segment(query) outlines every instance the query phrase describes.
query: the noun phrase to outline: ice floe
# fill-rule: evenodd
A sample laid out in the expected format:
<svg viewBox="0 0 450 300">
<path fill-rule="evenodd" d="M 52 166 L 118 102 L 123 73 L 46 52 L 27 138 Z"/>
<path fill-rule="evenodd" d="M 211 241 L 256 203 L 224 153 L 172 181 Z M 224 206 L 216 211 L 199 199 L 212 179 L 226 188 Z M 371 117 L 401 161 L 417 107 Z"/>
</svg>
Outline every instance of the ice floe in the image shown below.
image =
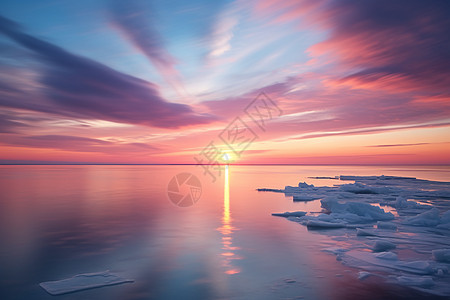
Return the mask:
<svg viewBox="0 0 450 300">
<path fill-rule="evenodd" d="M 412 217 L 408 218 L 403 222 L 408 225 L 419 226 L 435 226 L 439 225 L 440 221 L 439 214 L 439 210 L 435 208 L 433 208 L 429 210 L 419 214 L 419 215 Z"/>
<path fill-rule="evenodd" d="M 380 229 L 397 230 L 397 225 L 393 223 L 389 222 L 378 221 L 377 224 L 377 228 Z"/>
<path fill-rule="evenodd" d="M 334 254 L 343 264 L 360 269 L 357 277 L 362 280 L 372 275 L 384 278 L 389 282 L 412 288 L 435 295 L 450 296 L 450 183 L 424 180 L 410 177 L 380 176 L 361 176 L 343 175 L 332 177 L 313 177 L 317 179 L 335 179 L 337 184 L 333 186 L 317 187 L 302 181 L 296 186 L 287 186 L 283 189 L 263 188 L 257 190 L 282 193 L 296 201 L 321 201 L 322 212 L 312 212 L 304 211 L 277 213 L 272 215 L 281 216 L 305 226 L 310 230 L 316 229 L 313 233 L 326 235 L 344 247 L 330 247 L 322 250 Z"/>
<path fill-rule="evenodd" d="M 396 245 L 391 242 L 383 240 L 377 240 L 374 245 L 373 248 L 373 252 L 382 252 L 394 249 L 396 248 Z"/>
<path fill-rule="evenodd" d="M 440 262 L 450 263 L 450 249 L 437 249 L 432 251 L 433 258 L 437 261 Z"/>
<path fill-rule="evenodd" d="M 70 278 L 54 281 L 43 282 L 39 284 L 42 288 L 52 295 L 57 295 L 75 292 L 88 289 L 120 284 L 123 283 L 132 282 L 135 280 L 124 278 L 116 274 L 106 271 L 102 272 L 92 273 L 79 274 L 74 276 Z"/>
<path fill-rule="evenodd" d="M 276 213 L 272 213 L 273 216 L 288 217 L 302 217 L 306 215 L 306 212 L 300 211 L 296 211 L 298 212 L 292 212 Z"/>
<path fill-rule="evenodd" d="M 358 272 L 358 279 L 360 280 L 364 280 L 372 275 L 371 273 L 365 271 L 362 271 Z"/>
<path fill-rule="evenodd" d="M 418 287 L 429 288 L 435 285 L 435 284 L 431 276 L 398 276 L 396 278 L 399 284 L 409 286 L 414 286 Z"/>
</svg>

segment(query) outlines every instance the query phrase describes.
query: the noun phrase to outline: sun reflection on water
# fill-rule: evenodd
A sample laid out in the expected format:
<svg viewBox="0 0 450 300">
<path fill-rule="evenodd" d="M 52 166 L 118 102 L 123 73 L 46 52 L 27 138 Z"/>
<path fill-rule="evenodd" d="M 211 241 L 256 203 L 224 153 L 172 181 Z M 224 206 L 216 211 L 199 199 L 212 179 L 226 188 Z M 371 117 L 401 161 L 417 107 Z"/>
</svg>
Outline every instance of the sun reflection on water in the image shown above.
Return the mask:
<svg viewBox="0 0 450 300">
<path fill-rule="evenodd" d="M 224 196 L 223 214 L 222 221 L 222 226 L 217 229 L 222 235 L 222 250 L 223 250 L 221 254 L 224 258 L 223 265 L 225 268 L 225 273 L 230 275 L 240 273 L 240 269 L 232 265 L 232 261 L 237 259 L 241 259 L 234 251 L 241 249 L 232 245 L 232 234 L 237 228 L 233 227 L 230 209 L 229 184 L 229 167 L 228 164 L 225 168 Z"/>
</svg>

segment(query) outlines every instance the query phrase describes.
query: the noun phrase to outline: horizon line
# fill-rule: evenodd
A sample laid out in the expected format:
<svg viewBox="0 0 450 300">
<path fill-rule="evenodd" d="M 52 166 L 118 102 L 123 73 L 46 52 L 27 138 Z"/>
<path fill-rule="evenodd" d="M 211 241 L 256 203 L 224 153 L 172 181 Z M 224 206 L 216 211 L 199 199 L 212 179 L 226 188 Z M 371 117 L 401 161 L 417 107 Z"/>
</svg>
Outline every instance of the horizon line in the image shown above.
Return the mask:
<svg viewBox="0 0 450 300">
<path fill-rule="evenodd" d="M 210 164 L 188 163 L 76 163 L 72 162 L 64 163 L 7 163 L 1 162 L 0 166 L 17 165 L 134 165 L 138 166 L 155 165 L 219 165 L 224 166 L 228 165 L 243 166 L 449 166 L 450 168 L 450 164 L 429 164 L 425 163 L 411 164 L 386 164 L 388 163 L 373 164 L 369 163 L 365 164 L 351 164 L 341 163 L 319 164 L 297 163 L 242 163 L 232 164 L 234 163 L 225 164 L 221 163 L 217 164 Z"/>
</svg>

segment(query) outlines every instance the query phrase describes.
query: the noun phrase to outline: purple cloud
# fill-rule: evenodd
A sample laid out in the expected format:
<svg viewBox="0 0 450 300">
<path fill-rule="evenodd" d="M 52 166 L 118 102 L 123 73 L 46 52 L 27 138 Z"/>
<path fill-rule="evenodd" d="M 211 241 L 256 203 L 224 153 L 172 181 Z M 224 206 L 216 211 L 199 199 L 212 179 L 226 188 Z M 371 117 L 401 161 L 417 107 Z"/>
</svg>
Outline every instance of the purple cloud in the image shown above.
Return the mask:
<svg viewBox="0 0 450 300">
<path fill-rule="evenodd" d="M 377 148 L 379 147 L 383 148 L 388 147 L 403 147 L 412 146 L 427 145 L 431 143 L 410 143 L 406 144 L 391 144 L 375 145 L 371 145 L 366 147 L 373 147 Z"/>
<path fill-rule="evenodd" d="M 14 118 L 7 114 L 0 113 L 0 133 L 14 133 L 19 129 L 29 127 L 28 125 L 22 122 L 16 118 Z"/>
<path fill-rule="evenodd" d="M 86 152 L 97 152 L 111 154 L 123 152 L 125 153 L 142 152 L 146 152 L 158 150 L 158 147 L 143 143 L 120 143 L 85 137 L 64 135 L 47 135 L 25 136 L 10 135 L 10 136 L 2 136 L 2 143 L 22 147 L 45 148 L 69 151 Z"/>
<path fill-rule="evenodd" d="M 330 30 L 330 36 L 327 40 L 312 47 L 312 52 L 325 53 L 337 60 L 339 64 L 347 70 L 351 69 L 353 73 L 342 78 L 339 82 L 347 82 L 356 87 L 367 87 L 375 89 L 384 88 L 396 91 L 414 91 L 436 95 L 441 94 L 450 95 L 450 42 L 450 2 L 438 0 L 429 1 L 413 0 L 401 0 L 393 2 L 386 0 L 354 1 L 341 0 L 339 1 L 330 1 L 317 16 Z"/>
<path fill-rule="evenodd" d="M 167 128 L 176 128 L 182 126 L 208 123 L 213 121 L 216 117 L 206 114 L 198 114 L 188 105 L 167 102 L 159 94 L 156 86 L 150 82 L 119 72 L 93 60 L 73 54 L 57 46 L 23 32 L 16 23 L 0 16 L 0 32 L 23 47 L 34 53 L 35 57 L 44 65 L 38 69 L 41 87 L 36 92 L 31 94 L 22 88 L 19 81 L 15 87 L 8 84 L 9 90 L 1 90 L 0 106 L 24 109 L 55 114 L 73 118 L 98 119 L 122 123 L 139 124 Z"/>
</svg>

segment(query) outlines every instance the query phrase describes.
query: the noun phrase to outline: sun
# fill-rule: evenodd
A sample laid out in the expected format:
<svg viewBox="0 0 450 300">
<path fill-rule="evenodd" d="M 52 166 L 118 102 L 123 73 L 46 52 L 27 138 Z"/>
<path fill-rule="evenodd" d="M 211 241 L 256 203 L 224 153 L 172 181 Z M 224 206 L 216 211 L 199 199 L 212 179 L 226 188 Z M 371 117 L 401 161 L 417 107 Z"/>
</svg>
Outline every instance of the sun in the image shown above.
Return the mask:
<svg viewBox="0 0 450 300">
<path fill-rule="evenodd" d="M 223 154 L 221 158 L 222 162 L 226 164 L 229 164 L 235 161 L 235 159 L 231 153 L 226 152 L 226 153 Z"/>
</svg>

